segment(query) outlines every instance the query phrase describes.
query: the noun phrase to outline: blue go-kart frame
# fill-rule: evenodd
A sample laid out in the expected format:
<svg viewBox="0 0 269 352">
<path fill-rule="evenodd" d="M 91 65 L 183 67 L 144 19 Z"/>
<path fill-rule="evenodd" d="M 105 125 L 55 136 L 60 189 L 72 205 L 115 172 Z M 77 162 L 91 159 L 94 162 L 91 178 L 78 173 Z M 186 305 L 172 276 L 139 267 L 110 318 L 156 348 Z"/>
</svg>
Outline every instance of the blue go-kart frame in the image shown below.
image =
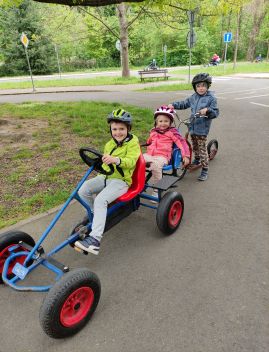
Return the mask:
<svg viewBox="0 0 269 352">
<path fill-rule="evenodd" d="M 36 242 L 29 234 L 17 230 L 4 233 L 0 237 L 0 283 L 4 283 L 18 291 L 48 292 L 40 308 L 39 318 L 41 326 L 46 334 L 53 338 L 61 338 L 73 335 L 82 329 L 92 316 L 99 302 L 101 291 L 101 284 L 98 276 L 87 268 L 81 268 L 70 270 L 68 266 L 57 261 L 53 256 L 67 246 L 74 246 L 74 242 L 90 232 L 93 218 L 92 209 L 78 196 L 78 190 L 93 171 L 103 172 L 101 159 L 102 154 L 91 148 L 80 148 L 80 156 L 89 168 L 76 187 L 44 232 Z M 135 211 L 142 205 L 156 211 L 156 220 L 159 230 L 167 235 L 174 233 L 180 225 L 184 210 L 184 201 L 182 195 L 175 191 L 168 191 L 180 178 L 173 176 L 166 176 L 153 187 L 158 190 L 158 197 L 151 196 L 147 190 L 153 188 L 146 176 L 145 162 L 142 153 L 139 158 L 132 178 L 133 182 L 127 193 L 120 197 L 108 207 L 105 231 Z M 67 238 L 47 253 L 43 249 L 42 244 L 69 205 L 75 198 L 86 210 L 88 215 L 87 219 L 78 224 Z M 35 286 L 24 284 L 24 280 L 40 265 L 55 274 L 55 279 L 52 284 Z M 111 173 L 113 169 L 111 165 Z"/>
</svg>

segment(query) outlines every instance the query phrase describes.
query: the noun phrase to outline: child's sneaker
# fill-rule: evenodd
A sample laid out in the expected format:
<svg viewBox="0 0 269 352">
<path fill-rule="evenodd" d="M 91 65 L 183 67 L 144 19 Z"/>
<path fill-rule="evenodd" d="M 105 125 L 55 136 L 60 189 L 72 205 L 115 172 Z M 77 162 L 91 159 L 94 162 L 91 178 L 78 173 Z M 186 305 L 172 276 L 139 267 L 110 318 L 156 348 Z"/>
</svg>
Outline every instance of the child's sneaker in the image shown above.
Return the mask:
<svg viewBox="0 0 269 352">
<path fill-rule="evenodd" d="M 100 242 L 93 237 L 91 236 L 89 236 L 84 239 L 79 241 L 77 241 L 75 242 L 75 246 L 87 252 L 97 255 L 99 254 L 100 244 Z"/>
<path fill-rule="evenodd" d="M 208 176 L 208 169 L 202 168 L 202 170 L 200 176 L 199 175 L 198 180 L 203 181 L 207 180 Z"/>
</svg>

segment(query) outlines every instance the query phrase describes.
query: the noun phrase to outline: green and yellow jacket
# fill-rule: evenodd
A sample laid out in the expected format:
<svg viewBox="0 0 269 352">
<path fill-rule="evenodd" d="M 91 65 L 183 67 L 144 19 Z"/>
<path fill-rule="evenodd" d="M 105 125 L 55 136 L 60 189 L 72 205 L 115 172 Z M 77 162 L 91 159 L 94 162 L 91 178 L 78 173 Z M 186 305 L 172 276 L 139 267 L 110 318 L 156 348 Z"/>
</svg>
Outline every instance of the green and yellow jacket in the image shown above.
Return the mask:
<svg viewBox="0 0 269 352">
<path fill-rule="evenodd" d="M 123 180 L 130 186 L 132 183 L 132 175 L 135 169 L 137 161 L 141 153 L 138 139 L 135 135 L 129 134 L 122 144 L 118 145 L 113 138 L 106 143 L 104 149 L 104 154 L 108 154 L 120 159 L 120 164 L 118 165 L 113 164 L 114 169 L 114 173 L 107 176 L 108 179 L 115 178 Z M 103 163 L 102 166 L 105 170 L 109 171 L 110 170 L 109 166 Z"/>
</svg>

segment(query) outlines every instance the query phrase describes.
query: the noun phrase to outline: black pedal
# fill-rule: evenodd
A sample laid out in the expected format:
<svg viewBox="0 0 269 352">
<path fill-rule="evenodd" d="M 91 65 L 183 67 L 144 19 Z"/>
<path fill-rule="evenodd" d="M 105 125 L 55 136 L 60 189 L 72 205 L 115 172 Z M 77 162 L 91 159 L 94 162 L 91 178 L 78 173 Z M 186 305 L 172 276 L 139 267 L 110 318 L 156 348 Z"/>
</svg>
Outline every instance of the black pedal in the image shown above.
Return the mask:
<svg viewBox="0 0 269 352">
<path fill-rule="evenodd" d="M 41 246 L 40 245 L 37 249 L 37 252 L 41 255 L 43 255 L 45 252 L 43 247 Z"/>
<path fill-rule="evenodd" d="M 80 253 L 86 255 L 88 255 L 88 252 L 81 249 L 75 246 L 73 246 L 74 250 L 75 250 Z"/>
</svg>

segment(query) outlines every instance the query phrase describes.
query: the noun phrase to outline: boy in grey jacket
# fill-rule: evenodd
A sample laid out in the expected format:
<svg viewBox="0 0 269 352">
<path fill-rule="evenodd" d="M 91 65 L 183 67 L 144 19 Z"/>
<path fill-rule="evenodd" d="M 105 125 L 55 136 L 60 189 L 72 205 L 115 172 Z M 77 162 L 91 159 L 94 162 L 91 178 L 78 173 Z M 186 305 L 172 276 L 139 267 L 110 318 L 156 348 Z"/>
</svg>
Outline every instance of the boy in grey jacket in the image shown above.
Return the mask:
<svg viewBox="0 0 269 352">
<path fill-rule="evenodd" d="M 192 165 L 199 165 L 201 162 L 202 168 L 201 173 L 197 180 L 203 181 L 207 179 L 208 175 L 208 164 L 207 141 L 207 136 L 213 119 L 219 116 L 219 111 L 216 98 L 212 92 L 208 90 L 212 82 L 212 77 L 205 73 L 199 73 L 192 79 L 192 85 L 195 93 L 185 100 L 183 101 L 174 102 L 168 105 L 170 108 L 174 108 L 179 110 L 184 109 L 191 108 L 191 116 L 189 128 L 193 148 L 194 158 Z M 196 117 L 197 112 L 200 116 Z"/>
</svg>

